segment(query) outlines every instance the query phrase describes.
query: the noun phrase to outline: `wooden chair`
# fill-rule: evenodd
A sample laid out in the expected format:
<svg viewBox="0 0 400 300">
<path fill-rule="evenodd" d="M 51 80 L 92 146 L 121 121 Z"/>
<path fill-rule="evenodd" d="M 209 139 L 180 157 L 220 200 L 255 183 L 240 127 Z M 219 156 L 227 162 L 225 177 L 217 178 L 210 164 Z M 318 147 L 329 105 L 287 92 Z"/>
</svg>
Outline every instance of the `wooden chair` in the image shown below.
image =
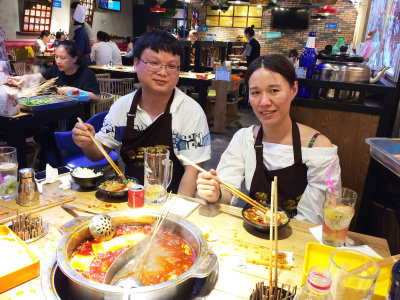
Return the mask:
<svg viewBox="0 0 400 300">
<path fill-rule="evenodd" d="M 90 106 L 90 116 L 92 116 L 102 112 L 107 111 L 109 110 L 114 101 L 115 96 L 113 94 L 107 93 L 101 93 L 101 101 L 97 103 L 91 103 Z"/>
<path fill-rule="evenodd" d="M 95 74 L 96 78 L 96 79 L 101 78 L 111 78 L 111 73 L 102 73 L 100 74 Z"/>
<path fill-rule="evenodd" d="M 109 93 L 115 95 L 115 100 L 122 96 L 130 93 L 134 91 L 134 84 L 135 80 L 132 78 L 122 78 L 118 79 L 104 78 L 99 78 L 97 79 L 99 86 L 101 94 L 102 93 Z"/>
<path fill-rule="evenodd" d="M 22 62 L 17 62 L 13 63 L 13 66 L 15 71 L 18 76 L 21 76 L 25 74 L 30 74 L 32 70 L 32 66 L 30 62 L 24 62 L 20 61 Z"/>
</svg>

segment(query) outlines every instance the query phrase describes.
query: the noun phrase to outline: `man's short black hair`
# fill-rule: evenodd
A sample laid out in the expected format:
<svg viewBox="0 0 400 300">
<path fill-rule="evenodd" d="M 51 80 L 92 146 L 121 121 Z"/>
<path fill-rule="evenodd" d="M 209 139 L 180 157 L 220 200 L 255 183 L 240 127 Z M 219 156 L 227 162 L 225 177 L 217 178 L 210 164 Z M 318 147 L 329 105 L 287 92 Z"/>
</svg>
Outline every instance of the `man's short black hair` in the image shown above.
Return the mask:
<svg viewBox="0 0 400 300">
<path fill-rule="evenodd" d="M 170 53 L 174 55 L 183 56 L 183 50 L 177 39 L 169 33 L 165 31 L 161 30 L 150 31 L 145 33 L 139 37 L 135 44 L 133 49 L 135 58 L 140 58 L 144 50 L 148 48 L 158 53 L 158 52 L 162 51 Z"/>
<path fill-rule="evenodd" d="M 70 8 L 72 9 L 76 9 L 77 5 L 81 3 L 79 1 L 75 1 L 71 3 Z"/>
</svg>

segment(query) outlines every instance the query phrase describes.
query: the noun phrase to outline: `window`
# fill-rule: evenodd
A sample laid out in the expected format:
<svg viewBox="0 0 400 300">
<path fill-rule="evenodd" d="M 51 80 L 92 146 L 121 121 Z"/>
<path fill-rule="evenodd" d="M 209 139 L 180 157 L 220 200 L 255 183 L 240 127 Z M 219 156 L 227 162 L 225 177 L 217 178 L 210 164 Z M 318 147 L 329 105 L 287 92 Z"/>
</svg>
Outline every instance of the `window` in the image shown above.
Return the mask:
<svg viewBox="0 0 400 300">
<path fill-rule="evenodd" d="M 88 11 L 86 15 L 86 21 L 91 27 L 93 22 L 93 17 L 95 5 L 95 0 L 80 0 L 80 2 L 88 8 Z"/>
<path fill-rule="evenodd" d="M 249 27 L 253 25 L 257 28 L 261 28 L 262 20 L 262 7 L 246 6 L 230 6 L 228 10 L 224 12 L 217 10 L 212 10 L 210 6 L 207 6 L 206 25 L 212 27 L 223 27 L 244 28 Z"/>
<path fill-rule="evenodd" d="M 22 31 L 27 32 L 40 32 L 44 30 L 50 30 L 51 17 L 53 0 L 24 0 L 24 6 L 23 27 Z"/>
</svg>

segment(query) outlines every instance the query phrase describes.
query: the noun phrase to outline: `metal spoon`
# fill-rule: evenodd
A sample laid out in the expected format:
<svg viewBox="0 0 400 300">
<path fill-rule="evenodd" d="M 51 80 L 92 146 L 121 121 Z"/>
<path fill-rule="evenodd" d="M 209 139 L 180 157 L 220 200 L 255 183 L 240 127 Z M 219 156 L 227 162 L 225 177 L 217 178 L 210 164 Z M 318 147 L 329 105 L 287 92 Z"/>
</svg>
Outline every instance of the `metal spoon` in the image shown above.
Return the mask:
<svg viewBox="0 0 400 300">
<path fill-rule="evenodd" d="M 62 204 L 61 205 L 62 208 L 73 216 L 73 217 L 78 218 L 79 216 L 74 210 L 82 211 L 87 213 L 96 214 L 91 219 L 89 223 L 89 230 L 94 239 L 101 242 L 110 240 L 114 235 L 116 230 L 116 226 L 114 222 L 111 217 L 104 213 L 100 214 L 80 209 L 70 205 Z"/>
</svg>

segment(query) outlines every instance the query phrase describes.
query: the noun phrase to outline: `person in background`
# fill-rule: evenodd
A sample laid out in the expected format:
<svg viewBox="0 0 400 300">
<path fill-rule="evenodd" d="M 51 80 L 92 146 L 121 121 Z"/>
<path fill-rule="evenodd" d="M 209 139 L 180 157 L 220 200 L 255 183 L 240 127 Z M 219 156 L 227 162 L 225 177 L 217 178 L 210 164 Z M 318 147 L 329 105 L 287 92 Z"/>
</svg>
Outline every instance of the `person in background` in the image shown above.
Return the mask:
<svg viewBox="0 0 400 300">
<path fill-rule="evenodd" d="M 107 43 L 112 50 L 112 58 L 114 65 L 122 65 L 121 51 L 120 50 L 116 43 L 111 40 L 111 36 L 107 34 Z"/>
<path fill-rule="evenodd" d="M 195 30 L 190 30 L 188 40 L 190 40 L 191 44 L 191 48 L 190 59 L 192 64 L 194 64 L 195 60 L 195 49 L 194 45 L 195 43 L 198 38 L 198 32 Z"/>
<path fill-rule="evenodd" d="M 69 34 L 69 39 L 72 39 L 74 35 L 74 29 L 75 31 L 74 25 L 74 21 L 73 16 L 75 12 L 77 5 L 81 3 L 78 1 L 73 1 L 70 5 L 70 14 L 72 22 L 70 23 Z M 83 26 L 88 36 L 90 43 L 91 47 L 94 43 L 94 39 L 95 37 L 91 26 L 85 21 L 84 20 Z"/>
<path fill-rule="evenodd" d="M 90 59 L 90 55 L 91 51 L 89 39 L 88 35 L 84 28 L 84 24 L 85 16 L 87 11 L 87 7 L 79 4 L 76 7 L 73 17 L 74 23 L 74 35 L 73 40 L 76 44 L 80 55 L 81 55 L 82 61 L 87 65 L 91 65 Z"/>
<path fill-rule="evenodd" d="M 137 75 L 142 87 L 132 93 L 119 98 L 111 107 L 109 112 L 105 118 L 102 129 L 95 136 L 106 151 L 120 147 L 121 156 L 126 166 L 125 171 L 126 175 L 136 177 L 142 185 L 144 176 L 143 155 L 145 148 L 155 146 L 168 148 L 170 152 L 170 158 L 173 162 L 173 177 L 168 189 L 186 196 L 194 196 L 196 188 L 196 180 L 198 172 L 195 168 L 189 165 L 183 165 L 176 155 L 181 153 L 200 165 L 211 157 L 210 136 L 206 117 L 203 110 L 198 103 L 178 89 L 176 85 L 179 79 L 180 63 L 183 51 L 177 39 L 166 31 L 156 30 L 147 32 L 138 39 L 134 47 L 134 64 Z M 89 132 L 94 135 L 94 128 L 89 124 L 83 124 L 77 123 L 72 131 L 73 140 L 91 160 L 96 161 L 103 159 L 103 155 L 89 137 Z"/>
<path fill-rule="evenodd" d="M 245 80 L 249 91 L 250 103 L 255 114 L 261 125 L 241 129 L 235 134 L 227 148 L 222 155 L 216 171 L 203 172 L 198 175 L 197 185 L 198 195 L 211 202 L 219 201 L 223 203 L 234 205 L 236 200 L 230 192 L 219 187 L 222 180 L 239 190 L 244 179 L 246 189 L 251 198 L 263 204 L 269 204 L 271 187 L 274 176 L 278 176 L 278 206 L 288 212 L 291 217 L 318 224 L 322 224 L 323 209 L 328 171 L 331 167 L 331 178 L 334 185 L 340 186 L 340 167 L 337 152 L 337 146 L 333 145 L 328 138 L 320 134 L 317 130 L 296 122 L 290 117 L 290 106 L 297 93 L 298 85 L 293 65 L 284 55 L 264 55 L 255 60 L 248 68 Z"/>
<path fill-rule="evenodd" d="M 136 38 L 132 37 L 129 39 L 129 42 L 127 48 L 126 53 L 128 53 L 132 50 L 133 50 L 134 45 Z"/>
<path fill-rule="evenodd" d="M 289 59 L 292 63 L 295 69 L 296 75 L 299 67 L 298 51 L 295 49 L 291 49 L 289 53 Z"/>
<path fill-rule="evenodd" d="M 11 67 L 9 61 L 8 55 L 5 46 L 5 42 L 7 38 L 6 32 L 4 30 L 0 25 L 0 61 L 5 61 L 8 68 L 8 74 L 12 73 L 11 72 Z"/>
<path fill-rule="evenodd" d="M 69 92 L 77 90 L 82 91 L 87 93 L 90 99 L 94 102 L 100 101 L 100 90 L 95 76 L 92 70 L 88 69 L 86 65 L 81 62 L 76 44 L 71 41 L 66 40 L 59 43 L 55 50 L 55 64 L 51 67 L 40 73 L 30 74 L 22 75 L 24 76 L 9 77 L 8 83 L 17 86 L 29 81 L 38 82 L 58 77 L 54 84 L 60 87 L 56 90 L 58 94 L 66 94 Z"/>
<path fill-rule="evenodd" d="M 97 65 L 108 65 L 112 59 L 113 54 L 113 50 L 111 46 L 108 42 L 109 37 L 107 33 L 102 31 L 98 31 L 97 34 L 97 41 L 98 42 L 93 45 L 92 50 L 90 56 L 91 61 L 93 62 Z"/>
<path fill-rule="evenodd" d="M 56 35 L 56 39 L 54 43 L 52 44 L 52 48 L 53 48 L 57 47 L 59 43 L 65 40 L 65 36 L 63 32 L 57 32 Z"/>
<path fill-rule="evenodd" d="M 233 58 L 237 58 L 242 60 L 246 59 L 248 68 L 251 63 L 251 62 L 258 58 L 260 55 L 260 45 L 258 41 L 254 38 L 255 33 L 254 29 L 254 25 L 250 26 L 252 27 L 247 27 L 244 31 L 244 35 L 248 43 L 242 55 L 232 55 L 228 56 L 232 59 Z"/>
<path fill-rule="evenodd" d="M 333 48 L 332 45 L 326 45 L 324 49 L 320 51 L 321 54 L 330 55 L 332 51 Z"/>
<path fill-rule="evenodd" d="M 47 30 L 43 30 L 41 33 L 39 38 L 35 40 L 35 47 L 34 45 L 36 55 L 42 54 L 48 49 L 47 44 L 51 39 L 51 33 Z"/>
</svg>

